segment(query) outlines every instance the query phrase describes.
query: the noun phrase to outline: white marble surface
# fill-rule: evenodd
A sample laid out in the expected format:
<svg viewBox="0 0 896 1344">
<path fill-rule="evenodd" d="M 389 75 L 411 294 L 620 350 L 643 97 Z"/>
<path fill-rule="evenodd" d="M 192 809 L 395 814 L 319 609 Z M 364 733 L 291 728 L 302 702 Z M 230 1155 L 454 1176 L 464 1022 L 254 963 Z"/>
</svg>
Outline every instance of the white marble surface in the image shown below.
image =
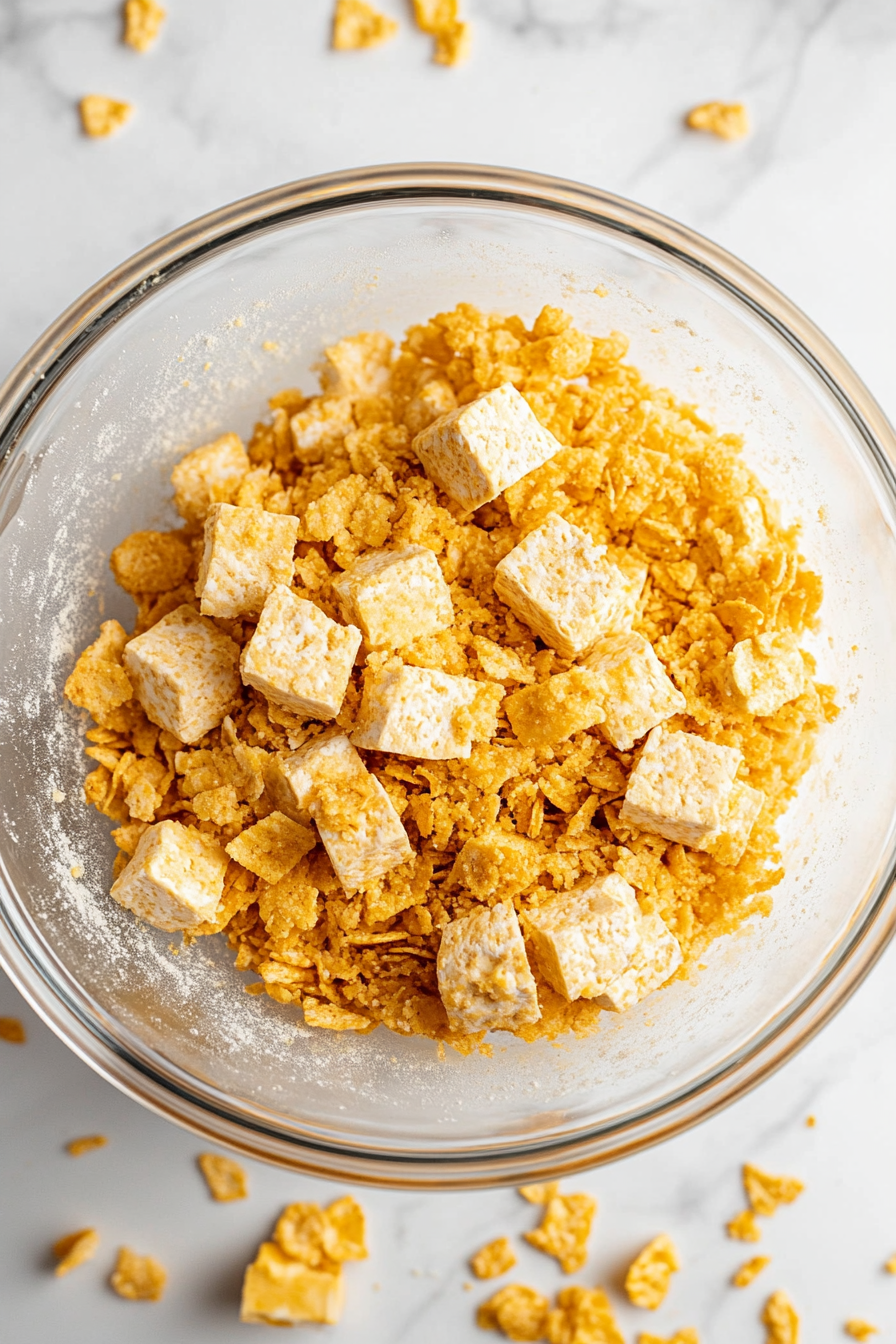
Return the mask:
<svg viewBox="0 0 896 1344">
<path fill-rule="evenodd" d="M 466 0 L 476 27 L 475 56 L 465 69 L 447 72 L 428 64 L 428 40 L 410 29 L 403 0 L 382 0 L 382 8 L 405 20 L 398 40 L 378 52 L 339 56 L 326 49 L 331 0 L 169 0 L 170 23 L 155 52 L 143 58 L 118 45 L 117 6 L 108 0 L 0 0 L 0 372 L 5 371 L 71 299 L 130 252 L 203 211 L 268 185 L 354 164 L 427 158 L 503 163 L 566 175 L 628 195 L 684 220 L 744 257 L 806 309 L 851 359 L 890 414 L 894 415 L 892 310 L 896 301 L 896 4 L 887 0 Z M 833 1024 L 768 1084 L 693 1133 L 571 1183 L 596 1193 L 602 1207 L 583 1282 L 610 1285 L 627 1334 L 696 1325 L 704 1342 L 743 1344 L 763 1338 L 757 1314 L 767 1291 L 784 1286 L 801 1308 L 812 1344 L 841 1339 L 844 1319 L 857 1314 L 896 1332 L 896 1283 L 880 1267 L 896 1249 L 896 1153 L 891 1136 L 896 1093 L 896 950 L 892 950 Z M 251 1199 L 240 1206 L 212 1206 L 192 1165 L 197 1141 L 145 1113 L 100 1081 L 37 1022 L 3 980 L 0 1013 L 23 1014 L 30 1032 L 25 1049 L 0 1044 L 0 1338 L 37 1344 L 246 1339 L 235 1318 L 240 1270 L 287 1199 L 332 1197 L 328 1185 L 254 1166 Z M 487 1289 L 464 1290 L 466 1256 L 487 1238 L 533 1225 L 533 1211 L 509 1191 L 443 1195 L 366 1193 L 374 1255 L 350 1271 L 347 1316 L 328 1337 L 367 1344 L 473 1341 L 472 1307 Z M 808 1193 L 769 1224 L 762 1248 L 774 1263 L 753 1287 L 738 1293 L 726 1280 L 750 1249 L 724 1239 L 722 1225 L 741 1203 L 737 1169 L 744 1157 L 805 1178 Z M 662 1229 L 676 1237 L 686 1265 L 657 1320 L 621 1305 L 619 1273 L 639 1246 Z M 122 1241 L 159 1255 L 171 1272 L 170 1292 L 160 1306 L 125 1304 L 103 1287 L 114 1247 Z M 726 145 L 682 131 L 680 116 L 689 105 L 713 96 L 746 98 L 756 131 L 743 145 Z M 92 144 L 79 135 L 74 102 L 93 90 L 134 101 L 135 121 L 116 139 Z M 90 1222 L 102 1228 L 100 1258 L 62 1282 L 47 1273 L 47 1245 L 60 1234 Z M 551 1262 L 524 1247 L 517 1277 L 552 1291 L 561 1281 Z M 60 1147 L 72 1135 L 99 1130 L 110 1135 L 110 1147 L 73 1162 Z"/>
</svg>

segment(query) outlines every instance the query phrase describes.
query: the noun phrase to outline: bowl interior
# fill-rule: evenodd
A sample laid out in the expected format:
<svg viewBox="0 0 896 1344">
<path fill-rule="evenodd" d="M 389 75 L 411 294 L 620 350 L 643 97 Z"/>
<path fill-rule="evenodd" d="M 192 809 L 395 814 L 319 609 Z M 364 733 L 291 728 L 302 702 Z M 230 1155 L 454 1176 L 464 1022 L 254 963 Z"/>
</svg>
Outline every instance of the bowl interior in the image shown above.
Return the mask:
<svg viewBox="0 0 896 1344">
<path fill-rule="evenodd" d="M 891 690 L 896 654 L 894 500 L 856 422 L 826 378 L 754 307 L 686 258 L 614 227 L 540 207 L 481 200 L 387 200 L 343 206 L 281 222 L 215 248 L 160 284 L 88 345 L 35 411 L 0 480 L 0 571 L 11 577 L 2 590 L 2 689 L 0 693 L 0 805 L 8 918 L 34 969 L 112 1050 L 194 1101 L 298 1143 L 310 1140 L 394 1157 L 532 1151 L 584 1133 L 620 1131 L 743 1059 L 776 1022 L 795 1010 L 844 951 L 889 872 L 896 784 L 896 699 Z M 179 454 L 228 429 L 247 435 L 270 393 L 286 386 L 316 387 L 310 368 L 326 343 L 357 330 L 384 328 L 398 339 L 406 326 L 463 300 L 533 318 L 544 302 L 563 306 L 592 334 L 620 329 L 631 337 L 631 361 L 719 425 L 745 434 L 748 459 L 791 515 L 803 519 L 803 553 L 825 578 L 823 629 L 813 644 L 821 679 L 835 683 L 842 712 L 820 739 L 818 758 L 784 821 L 787 875 L 774 894 L 774 912 L 738 937 L 717 942 L 693 981 L 674 985 L 623 1017 L 604 1014 L 602 1030 L 589 1040 L 529 1045 L 498 1033 L 491 1057 L 439 1058 L 431 1041 L 398 1039 L 381 1028 L 367 1038 L 308 1029 L 297 1009 L 246 995 L 223 938 L 203 939 L 178 953 L 168 935 L 138 923 L 107 896 L 114 850 L 107 820 L 82 805 L 82 719 L 59 694 L 76 654 L 110 615 L 130 625 L 134 607 L 113 584 L 106 557 L 133 528 L 174 525 L 167 476 Z"/>
</svg>

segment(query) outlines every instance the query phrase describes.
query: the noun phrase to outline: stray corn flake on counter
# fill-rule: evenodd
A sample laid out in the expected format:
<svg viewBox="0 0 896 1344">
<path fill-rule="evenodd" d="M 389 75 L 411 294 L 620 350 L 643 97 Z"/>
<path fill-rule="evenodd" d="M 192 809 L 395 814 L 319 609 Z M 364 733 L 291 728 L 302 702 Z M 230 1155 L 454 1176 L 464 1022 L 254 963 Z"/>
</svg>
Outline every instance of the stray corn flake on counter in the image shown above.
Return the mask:
<svg viewBox="0 0 896 1344">
<path fill-rule="evenodd" d="M 247 445 L 231 432 L 185 455 L 171 475 L 182 529 L 133 533 L 112 552 L 112 572 L 138 606 L 132 634 L 110 620 L 73 668 L 64 693 L 92 714 L 85 799 L 117 823 L 113 897 L 142 919 L 190 938 L 224 932 L 253 992 L 302 1007 L 311 1025 L 365 1032 L 380 1024 L 473 1051 L 494 1028 L 528 1039 L 594 1032 L 602 1009 L 621 1013 L 695 964 L 713 940 L 768 910 L 781 870 L 776 824 L 810 763 L 817 730 L 837 713 L 831 688 L 818 684 L 800 636 L 816 626 L 823 587 L 801 559 L 797 533 L 742 460 L 740 439 L 716 430 L 625 362 L 626 338 L 585 335 L 561 309 L 545 307 L 532 325 L 463 304 L 409 330 L 398 351 L 382 332 L 348 337 L 326 350 L 316 397 L 290 388 L 275 395 Z"/>
</svg>

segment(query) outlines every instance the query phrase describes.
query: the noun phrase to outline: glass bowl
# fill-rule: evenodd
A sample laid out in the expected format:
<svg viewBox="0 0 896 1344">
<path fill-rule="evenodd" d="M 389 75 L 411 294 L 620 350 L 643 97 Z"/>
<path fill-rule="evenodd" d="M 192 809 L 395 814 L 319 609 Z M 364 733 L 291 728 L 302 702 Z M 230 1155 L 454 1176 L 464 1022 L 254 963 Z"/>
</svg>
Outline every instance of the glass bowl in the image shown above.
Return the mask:
<svg viewBox="0 0 896 1344">
<path fill-rule="evenodd" d="M 72 1049 L 129 1096 L 210 1139 L 294 1169 L 397 1186 L 456 1187 L 557 1175 L 629 1153 L 697 1122 L 754 1085 L 798 1049 L 848 997 L 888 942 L 896 914 L 892 890 L 896 801 L 896 505 L 893 432 L 867 390 L 825 338 L 769 284 L 709 242 L 649 210 L 583 186 L 509 170 L 424 165 L 361 170 L 281 187 L 208 215 L 138 254 L 86 294 L 37 343 L 0 391 L 0 571 L 7 575 L 0 598 L 0 959 L 26 998 Z M 399 1039 L 382 1028 L 363 1038 L 306 1028 L 297 1009 L 245 994 L 223 938 L 203 939 L 175 955 L 170 936 L 137 922 L 107 896 L 114 850 L 107 820 L 82 804 L 82 718 L 60 696 L 75 655 L 108 616 L 130 623 L 134 609 L 110 577 L 107 554 L 132 529 L 173 523 L 167 475 L 181 453 L 230 428 L 246 435 L 274 389 L 305 384 L 323 345 L 354 330 L 403 327 L 464 300 L 533 317 L 545 302 L 566 307 L 589 332 L 628 332 L 633 363 L 723 427 L 745 433 L 748 458 L 791 515 L 802 517 L 804 554 L 824 576 L 823 632 L 813 646 L 822 679 L 836 683 L 842 713 L 822 734 L 816 761 L 785 818 L 786 876 L 775 892 L 774 914 L 712 948 L 700 973 L 604 1024 L 595 1038 L 529 1045 L 498 1033 L 492 1057 L 439 1057 L 432 1041 Z"/>
</svg>

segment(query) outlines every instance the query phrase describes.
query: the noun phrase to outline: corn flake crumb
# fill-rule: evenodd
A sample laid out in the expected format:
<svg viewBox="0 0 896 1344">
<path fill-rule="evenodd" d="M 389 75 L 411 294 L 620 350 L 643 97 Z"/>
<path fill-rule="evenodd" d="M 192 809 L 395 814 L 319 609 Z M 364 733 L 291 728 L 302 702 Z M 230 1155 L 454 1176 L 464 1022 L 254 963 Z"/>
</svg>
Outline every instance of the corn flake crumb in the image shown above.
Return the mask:
<svg viewBox="0 0 896 1344">
<path fill-rule="evenodd" d="M 26 1044 L 26 1033 L 23 1023 L 17 1018 L 4 1016 L 0 1018 L 0 1039 L 12 1044 Z"/>
<path fill-rule="evenodd" d="M 549 1313 L 546 1325 L 548 1344 L 624 1344 L 623 1336 L 619 1330 L 608 1298 L 602 1288 L 590 1289 L 579 1286 L 570 1286 L 560 1290 L 557 1300 L 558 1306 Z"/>
<path fill-rule="evenodd" d="M 761 1255 L 753 1257 L 742 1264 L 732 1277 L 732 1282 L 735 1287 L 742 1288 L 748 1286 L 770 1262 L 770 1257 Z"/>
<path fill-rule="evenodd" d="M 630 1265 L 625 1278 L 625 1289 L 633 1305 L 650 1309 L 657 1309 L 665 1298 L 669 1288 L 672 1274 L 681 1267 L 675 1246 L 667 1235 L 662 1234 L 650 1242 Z"/>
<path fill-rule="evenodd" d="M 126 1247 L 120 1247 L 115 1267 L 110 1278 L 110 1285 L 119 1296 L 134 1301 L 140 1300 L 155 1301 L 162 1299 L 167 1279 L 166 1271 L 159 1262 L 150 1256 L 141 1256 Z"/>
<path fill-rule="evenodd" d="M 531 1184 L 518 1187 L 518 1192 L 524 1200 L 532 1204 L 541 1205 L 546 1204 L 552 1199 L 559 1195 L 559 1182 L 554 1181 L 540 1184 Z"/>
<path fill-rule="evenodd" d="M 813 1128 L 816 1126 L 816 1117 L 813 1115 L 809 1115 L 806 1119 L 805 1123 L 806 1127 Z"/>
<path fill-rule="evenodd" d="M 58 1261 L 54 1271 L 57 1276 L 63 1276 L 95 1255 L 100 1243 L 100 1238 L 95 1229 L 82 1229 L 58 1240 L 52 1247 L 53 1254 Z"/>
<path fill-rule="evenodd" d="M 451 66 L 461 63 L 469 56 L 472 40 L 471 24 L 459 20 L 459 0 L 413 0 L 415 17 L 419 30 L 435 38 L 433 57 L 434 63 Z"/>
<path fill-rule="evenodd" d="M 547 1204 L 541 1225 L 536 1229 L 525 1234 L 525 1239 L 533 1246 L 558 1260 L 564 1273 L 573 1273 L 583 1266 L 587 1257 L 587 1243 L 593 1219 L 597 1209 L 597 1202 L 588 1194 L 555 1195 Z"/>
<path fill-rule="evenodd" d="M 844 1325 L 844 1332 L 851 1337 L 859 1341 L 861 1344 L 875 1334 L 880 1333 L 879 1328 L 864 1320 L 857 1318 L 850 1318 Z"/>
<path fill-rule="evenodd" d="M 769 1297 L 763 1310 L 761 1319 L 767 1330 L 766 1344 L 798 1344 L 800 1327 L 800 1319 L 786 1292 L 778 1290 Z"/>
<path fill-rule="evenodd" d="M 475 1275 L 481 1279 L 490 1279 L 504 1274 L 516 1265 L 517 1259 L 508 1237 L 500 1237 L 482 1247 L 470 1260 L 470 1265 Z"/>
<path fill-rule="evenodd" d="M 506 1285 L 478 1308 L 476 1322 L 482 1330 L 498 1330 L 514 1341 L 537 1341 L 543 1338 L 549 1311 L 549 1300 L 543 1295 L 526 1285 Z"/>
<path fill-rule="evenodd" d="M 248 1197 L 248 1184 L 246 1172 L 241 1165 L 234 1160 L 219 1154 L 206 1153 L 200 1155 L 197 1161 L 203 1176 L 214 1199 L 220 1202 L 228 1202 Z"/>
<path fill-rule="evenodd" d="M 90 138 L 100 138 L 109 136 L 121 128 L 129 119 L 133 112 L 133 106 L 127 102 L 119 101 L 103 95 L 94 94 L 85 96 L 80 100 L 79 109 L 83 130 Z"/>
<path fill-rule="evenodd" d="M 398 30 L 397 22 L 380 13 L 362 0 L 337 0 L 334 17 L 332 46 L 337 50 L 367 49 L 378 46 L 392 38 Z"/>
<path fill-rule="evenodd" d="M 736 1215 L 726 1226 L 727 1235 L 733 1239 L 750 1242 L 758 1242 L 761 1238 L 761 1229 L 757 1222 L 752 1209 L 747 1209 Z"/>
<path fill-rule="evenodd" d="M 700 1344 L 698 1332 L 692 1327 L 685 1327 L 675 1332 L 674 1336 L 666 1337 L 661 1337 L 648 1333 L 641 1333 L 638 1338 L 638 1344 Z"/>
<path fill-rule="evenodd" d="M 773 1176 L 750 1164 L 743 1164 L 743 1185 L 753 1212 L 765 1216 L 772 1216 L 780 1205 L 793 1203 L 805 1188 L 802 1182 L 795 1178 L 784 1176 Z"/>
<path fill-rule="evenodd" d="M 693 129 L 710 133 L 727 140 L 737 140 L 746 137 L 750 131 L 749 115 L 743 103 L 726 103 L 718 101 L 712 101 L 694 108 L 686 115 L 686 124 Z"/>
<path fill-rule="evenodd" d="M 108 1139 L 103 1135 L 97 1134 L 77 1138 L 70 1141 L 65 1145 L 68 1153 L 74 1157 L 78 1157 L 86 1153 L 106 1146 Z"/>
<path fill-rule="evenodd" d="M 166 16 L 166 10 L 152 0 L 126 0 L 123 7 L 124 27 L 123 41 L 137 51 L 146 52 L 156 40 Z"/>
<path fill-rule="evenodd" d="M 887 1273 L 894 1275 L 896 1275 L 896 1254 L 885 1262 L 884 1268 Z"/>
</svg>

